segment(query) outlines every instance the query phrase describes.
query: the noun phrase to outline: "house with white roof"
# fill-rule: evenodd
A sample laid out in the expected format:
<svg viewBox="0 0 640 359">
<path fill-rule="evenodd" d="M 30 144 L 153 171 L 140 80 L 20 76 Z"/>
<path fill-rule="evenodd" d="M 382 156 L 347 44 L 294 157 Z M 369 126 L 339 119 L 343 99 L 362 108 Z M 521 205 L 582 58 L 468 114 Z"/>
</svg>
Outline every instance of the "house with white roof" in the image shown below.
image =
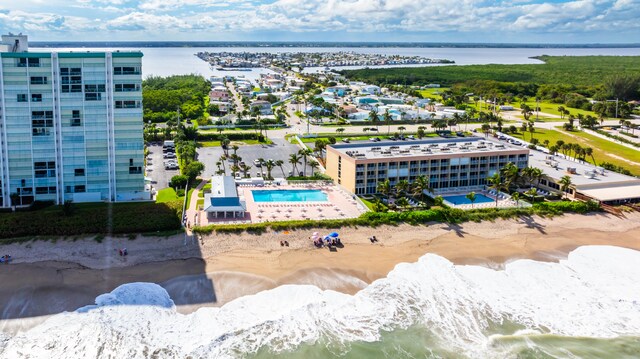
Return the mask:
<svg viewBox="0 0 640 359">
<path fill-rule="evenodd" d="M 215 176 L 211 178 L 211 192 L 205 195 L 203 210 L 207 215 L 208 219 L 221 218 L 244 218 L 246 213 L 246 202 L 238 196 L 235 180 L 232 176 Z"/>
</svg>

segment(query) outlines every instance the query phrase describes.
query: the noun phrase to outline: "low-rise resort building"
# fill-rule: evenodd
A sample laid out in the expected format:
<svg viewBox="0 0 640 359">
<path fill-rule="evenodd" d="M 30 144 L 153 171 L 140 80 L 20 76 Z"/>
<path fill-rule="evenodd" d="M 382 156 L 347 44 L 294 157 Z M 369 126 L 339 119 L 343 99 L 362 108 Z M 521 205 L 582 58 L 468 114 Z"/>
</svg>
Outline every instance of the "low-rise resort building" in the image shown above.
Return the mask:
<svg viewBox="0 0 640 359">
<path fill-rule="evenodd" d="M 389 180 L 392 186 L 402 180 L 411 182 L 420 176 L 427 176 L 435 193 L 458 191 L 470 191 L 484 188 L 488 177 L 499 171 L 502 167 L 511 162 L 521 169 L 528 166 L 529 149 L 475 137 L 467 138 L 446 138 L 419 140 L 396 142 L 398 141 L 337 144 L 327 146 L 326 173 L 346 189 L 358 195 L 376 193 L 378 182 Z"/>
</svg>

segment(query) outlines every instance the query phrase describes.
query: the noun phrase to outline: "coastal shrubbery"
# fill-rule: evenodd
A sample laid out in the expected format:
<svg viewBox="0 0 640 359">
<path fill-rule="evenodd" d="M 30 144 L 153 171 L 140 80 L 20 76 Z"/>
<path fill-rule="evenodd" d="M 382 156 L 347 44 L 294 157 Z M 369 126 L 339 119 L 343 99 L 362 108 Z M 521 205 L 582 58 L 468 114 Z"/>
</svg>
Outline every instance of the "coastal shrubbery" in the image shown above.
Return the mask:
<svg viewBox="0 0 640 359">
<path fill-rule="evenodd" d="M 525 217 L 534 215 L 545 216 L 556 216 L 565 213 L 578 213 L 582 214 L 601 210 L 597 202 L 562 201 L 558 202 L 551 202 L 537 203 L 528 208 L 488 208 L 469 210 L 463 210 L 452 208 L 435 208 L 419 211 L 391 212 L 367 212 L 357 218 L 330 220 L 297 220 L 278 222 L 267 222 L 252 224 L 226 225 L 212 225 L 201 227 L 195 227 L 193 231 L 200 234 L 221 233 L 241 233 L 245 231 L 252 233 L 263 233 L 270 229 L 274 231 L 313 228 L 335 228 L 360 226 L 373 227 L 384 225 L 397 225 L 405 223 L 412 225 L 426 225 L 432 223 L 445 223 L 456 224 L 470 221 L 481 222 L 479 221 Z"/>
<path fill-rule="evenodd" d="M 5 243 L 14 241 L 20 238 L 27 239 L 37 236 L 71 236 L 89 234 L 118 234 L 141 233 L 176 230 L 181 228 L 182 200 L 158 204 L 150 202 L 134 203 L 101 203 L 73 204 L 73 212 L 65 211 L 63 206 L 51 206 L 37 211 L 8 213 L 0 213 L 0 237 Z"/>
</svg>

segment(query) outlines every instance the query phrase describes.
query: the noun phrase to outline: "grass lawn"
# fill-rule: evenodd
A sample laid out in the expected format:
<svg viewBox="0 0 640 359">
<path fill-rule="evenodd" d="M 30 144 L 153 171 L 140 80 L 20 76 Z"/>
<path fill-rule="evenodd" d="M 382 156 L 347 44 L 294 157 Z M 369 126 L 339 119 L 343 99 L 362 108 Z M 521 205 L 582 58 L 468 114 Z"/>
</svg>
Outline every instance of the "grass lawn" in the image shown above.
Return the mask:
<svg viewBox="0 0 640 359">
<path fill-rule="evenodd" d="M 187 194 L 187 200 L 186 198 L 187 208 L 190 204 L 190 202 L 191 196 L 193 192 L 194 188 L 190 188 Z"/>
<path fill-rule="evenodd" d="M 199 208 L 204 206 L 204 199 L 199 199 L 197 200 L 197 204 L 196 208 Z"/>
<path fill-rule="evenodd" d="M 417 92 L 421 94 L 423 98 L 434 98 L 437 100 L 441 100 L 442 96 L 439 94 L 445 91 L 449 90 L 449 88 L 427 88 L 429 89 L 419 90 Z"/>
<path fill-rule="evenodd" d="M 538 119 L 536 121 L 535 112 L 531 117 L 530 119 L 535 121 L 536 122 L 563 122 L 563 120 L 559 118 L 551 117 L 547 117 L 540 115 Z M 517 118 L 524 120 L 524 116 L 522 115 L 516 115 Z"/>
<path fill-rule="evenodd" d="M 597 163 L 604 162 L 608 162 L 626 168 L 634 174 L 640 174 L 640 152 L 638 151 L 580 131 L 570 132 L 559 130 L 537 129 L 533 136 L 541 142 L 547 139 L 553 144 L 560 139 L 566 143 L 577 143 L 584 147 L 591 147 Z M 530 141 L 530 133 L 526 132 L 523 140 Z M 511 136 L 523 139 L 522 133 L 518 133 Z"/>
<path fill-rule="evenodd" d="M 559 106 L 562 106 L 572 114 L 576 116 L 579 114 L 587 115 L 591 115 L 597 117 L 597 114 L 594 112 L 580 109 L 570 108 L 565 105 L 542 101 L 539 103 L 540 107 L 540 112 L 556 115 L 560 115 L 559 111 L 557 110 Z M 535 100 L 530 100 L 525 103 L 532 109 L 535 109 L 536 105 Z M 520 109 L 520 102 L 512 104 L 515 108 Z M 535 111 L 533 111 L 532 118 L 535 118 Z M 558 118 L 557 121 L 563 121 Z"/>
<path fill-rule="evenodd" d="M 173 188 L 169 187 L 158 191 L 156 197 L 156 203 L 164 203 L 178 200 L 179 199 L 184 198 L 182 197 L 178 197 L 177 194 Z"/>
</svg>

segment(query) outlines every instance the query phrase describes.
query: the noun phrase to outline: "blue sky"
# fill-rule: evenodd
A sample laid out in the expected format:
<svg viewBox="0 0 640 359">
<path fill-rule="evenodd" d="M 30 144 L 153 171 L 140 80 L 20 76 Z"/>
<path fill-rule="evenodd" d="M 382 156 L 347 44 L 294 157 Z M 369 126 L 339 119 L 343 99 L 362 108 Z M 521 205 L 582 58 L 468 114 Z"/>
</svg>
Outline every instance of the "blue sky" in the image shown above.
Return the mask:
<svg viewBox="0 0 640 359">
<path fill-rule="evenodd" d="M 562 43 L 621 43 L 640 42 L 640 0 L 580 0 L 576 1 L 480 0 L 181 0 L 0 0 L 0 32 L 26 32 L 32 41 L 64 40 L 73 41 L 155 41 L 164 40 L 187 41 L 281 40 L 286 41 L 380 41 Z"/>
</svg>

